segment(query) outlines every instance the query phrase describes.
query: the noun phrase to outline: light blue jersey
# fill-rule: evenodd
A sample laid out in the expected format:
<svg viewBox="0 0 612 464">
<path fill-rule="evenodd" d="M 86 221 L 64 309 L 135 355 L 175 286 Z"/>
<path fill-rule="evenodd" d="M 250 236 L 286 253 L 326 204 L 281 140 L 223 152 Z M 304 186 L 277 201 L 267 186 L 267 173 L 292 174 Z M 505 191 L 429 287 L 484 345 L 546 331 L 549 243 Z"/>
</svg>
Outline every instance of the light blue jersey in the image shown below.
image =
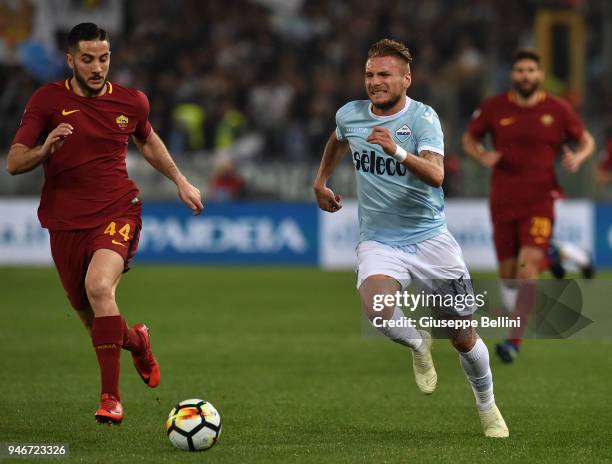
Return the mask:
<svg viewBox="0 0 612 464">
<path fill-rule="evenodd" d="M 401 246 L 414 244 L 433 237 L 446 230 L 443 189 L 430 186 L 420 180 L 405 167 L 383 151 L 381 146 L 367 142 L 367 138 L 374 127 L 381 126 L 389 129 L 396 144 L 413 154 L 426 150 L 444 155 L 443 135 L 438 116 L 432 108 L 420 102 L 407 98 L 405 107 L 396 114 L 389 116 L 378 116 L 372 113 L 370 100 L 351 101 L 336 112 L 336 138 L 341 141 L 348 141 L 356 171 L 359 209 L 360 241 L 372 240 L 391 245 Z"/>
</svg>

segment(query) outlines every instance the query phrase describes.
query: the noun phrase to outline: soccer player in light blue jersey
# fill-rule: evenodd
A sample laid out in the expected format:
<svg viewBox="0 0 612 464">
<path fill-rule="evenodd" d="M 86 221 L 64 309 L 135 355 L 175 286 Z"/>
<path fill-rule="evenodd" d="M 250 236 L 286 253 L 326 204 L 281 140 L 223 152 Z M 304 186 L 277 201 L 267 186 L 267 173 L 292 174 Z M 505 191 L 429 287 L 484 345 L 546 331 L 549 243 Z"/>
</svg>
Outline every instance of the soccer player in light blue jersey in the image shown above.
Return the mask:
<svg viewBox="0 0 612 464">
<path fill-rule="evenodd" d="M 412 350 L 414 375 L 418 388 L 426 394 L 432 394 L 438 381 L 431 354 L 432 339 L 429 333 L 409 326 L 401 309 L 394 304 L 378 304 L 384 296 L 395 295 L 413 281 L 426 282 L 439 293 L 455 296 L 473 293 L 460 247 L 446 228 L 442 188 L 444 146 L 440 120 L 431 107 L 407 97 L 406 92 L 411 83 L 411 54 L 403 44 L 384 38 L 370 48 L 365 68 L 365 87 L 369 100 L 352 101 L 340 108 L 336 115 L 337 128 L 329 137 L 313 189 L 321 210 L 333 213 L 342 207 L 341 198 L 327 186 L 327 181 L 346 152 L 350 149 L 357 177 L 360 235 L 360 242 L 357 248 L 358 266 L 357 287 L 367 315 L 377 329 L 392 340 Z M 495 402 L 488 350 L 473 328 L 449 330 L 449 338 L 459 354 L 460 362 L 474 393 L 484 434 L 489 437 L 508 437 L 509 431 Z M 434 308 L 439 317 L 457 320 L 469 319 L 477 306 L 473 305 L 463 309 Z"/>
</svg>

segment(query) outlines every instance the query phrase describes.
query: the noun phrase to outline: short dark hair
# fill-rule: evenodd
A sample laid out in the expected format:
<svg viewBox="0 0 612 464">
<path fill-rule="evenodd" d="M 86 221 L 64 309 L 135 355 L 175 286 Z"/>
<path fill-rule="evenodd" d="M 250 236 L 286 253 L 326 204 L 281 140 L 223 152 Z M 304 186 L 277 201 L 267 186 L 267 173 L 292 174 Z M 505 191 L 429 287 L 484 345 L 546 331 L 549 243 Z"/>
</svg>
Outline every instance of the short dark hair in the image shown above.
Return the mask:
<svg viewBox="0 0 612 464">
<path fill-rule="evenodd" d="M 532 49 L 527 48 L 523 48 L 516 51 L 513 56 L 512 60 L 511 65 L 514 66 L 516 62 L 526 59 L 536 62 L 539 66 L 541 62 L 540 56 L 538 52 Z"/>
<path fill-rule="evenodd" d="M 105 41 L 109 41 L 109 36 L 106 30 L 100 28 L 97 24 L 91 23 L 80 23 L 72 28 L 67 37 L 68 50 L 74 51 L 78 49 L 78 45 L 80 41 L 92 41 L 96 40 Z"/>
<path fill-rule="evenodd" d="M 394 56 L 400 59 L 410 65 L 412 62 L 412 56 L 408 48 L 403 43 L 389 39 L 382 39 L 373 44 L 368 51 L 368 59 L 374 57 Z"/>
</svg>

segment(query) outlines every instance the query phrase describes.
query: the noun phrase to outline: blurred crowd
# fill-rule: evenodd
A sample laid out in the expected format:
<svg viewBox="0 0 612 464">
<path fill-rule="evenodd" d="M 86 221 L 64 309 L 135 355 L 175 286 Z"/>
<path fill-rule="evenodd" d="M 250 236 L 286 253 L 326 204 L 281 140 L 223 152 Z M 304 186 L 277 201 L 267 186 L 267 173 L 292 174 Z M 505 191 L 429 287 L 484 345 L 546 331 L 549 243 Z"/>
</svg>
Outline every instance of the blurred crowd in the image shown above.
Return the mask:
<svg viewBox="0 0 612 464">
<path fill-rule="evenodd" d="M 334 114 L 347 100 L 364 98 L 363 83 L 364 62 L 369 45 L 384 36 L 406 42 L 414 56 L 411 97 L 426 102 L 437 110 L 444 124 L 450 172 L 460 177 L 459 138 L 472 112 L 483 98 L 507 87 L 508 59 L 518 46 L 534 45 L 533 18 L 540 1 L 446 0 L 372 2 L 368 0 L 261 0 L 257 1 L 133 0 L 125 2 L 122 32 L 111 35 L 112 60 L 110 80 L 145 91 L 151 100 L 151 121 L 173 153 L 185 156 L 207 150 L 227 150 L 242 140 L 241 151 L 257 159 L 312 161 L 319 159 L 324 143 L 335 126 Z M 587 19 L 587 93 L 580 109 L 591 120 L 601 121 L 612 95 L 610 80 L 606 78 L 601 58 L 603 19 L 585 3 L 582 7 Z M 8 147 L 26 101 L 39 83 L 18 65 L 0 64 L 0 146 Z M 461 190 L 461 182 L 453 178 L 449 189 Z M 58 48 L 63 47 L 61 34 L 58 35 Z"/>
</svg>

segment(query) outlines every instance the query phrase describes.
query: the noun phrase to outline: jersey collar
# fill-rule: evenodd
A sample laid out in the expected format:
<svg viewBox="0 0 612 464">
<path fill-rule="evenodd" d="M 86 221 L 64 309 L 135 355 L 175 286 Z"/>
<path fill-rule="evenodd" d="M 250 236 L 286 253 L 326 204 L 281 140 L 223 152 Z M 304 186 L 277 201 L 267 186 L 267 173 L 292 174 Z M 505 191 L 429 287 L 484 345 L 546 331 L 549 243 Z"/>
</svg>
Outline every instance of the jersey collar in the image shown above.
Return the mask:
<svg viewBox="0 0 612 464">
<path fill-rule="evenodd" d="M 408 109 L 412 100 L 407 95 L 405 105 L 401 110 L 394 114 L 386 116 L 380 116 L 373 113 L 372 108 L 372 102 L 369 103 L 368 108 L 369 115 L 373 118 L 377 120 L 383 121 L 387 121 L 395 118 L 405 113 Z"/>
<path fill-rule="evenodd" d="M 547 97 L 546 92 L 543 90 L 538 90 L 537 93 L 536 99 L 534 105 L 536 105 L 541 102 L 545 100 Z M 519 105 L 515 94 L 513 91 L 509 91 L 507 95 L 508 101 L 509 101 L 519 106 L 523 105 Z"/>
<path fill-rule="evenodd" d="M 71 82 L 71 78 L 67 78 L 65 81 L 65 88 L 74 93 L 74 90 L 72 89 Z M 107 80 L 106 82 L 107 88 L 107 94 L 112 94 L 113 90 L 113 87 L 111 82 Z"/>
</svg>

